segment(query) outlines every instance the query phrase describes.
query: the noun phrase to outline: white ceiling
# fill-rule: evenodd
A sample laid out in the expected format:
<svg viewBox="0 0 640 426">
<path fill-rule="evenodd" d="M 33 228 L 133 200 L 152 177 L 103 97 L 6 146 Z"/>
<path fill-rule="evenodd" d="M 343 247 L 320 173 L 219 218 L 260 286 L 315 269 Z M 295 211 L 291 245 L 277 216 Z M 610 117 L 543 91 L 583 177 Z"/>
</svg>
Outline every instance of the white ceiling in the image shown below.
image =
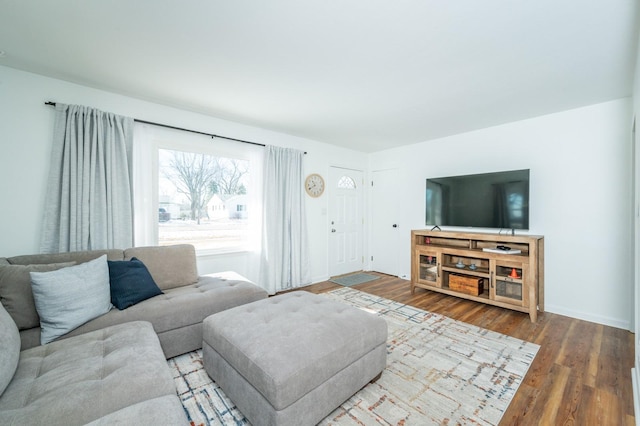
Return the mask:
<svg viewBox="0 0 640 426">
<path fill-rule="evenodd" d="M 0 49 L 6 52 L 0 64 L 197 112 L 367 152 L 371 152 L 619 98 L 631 95 L 638 27 L 638 0 L 310 0 L 108 0 L 0 0 Z"/>
</svg>

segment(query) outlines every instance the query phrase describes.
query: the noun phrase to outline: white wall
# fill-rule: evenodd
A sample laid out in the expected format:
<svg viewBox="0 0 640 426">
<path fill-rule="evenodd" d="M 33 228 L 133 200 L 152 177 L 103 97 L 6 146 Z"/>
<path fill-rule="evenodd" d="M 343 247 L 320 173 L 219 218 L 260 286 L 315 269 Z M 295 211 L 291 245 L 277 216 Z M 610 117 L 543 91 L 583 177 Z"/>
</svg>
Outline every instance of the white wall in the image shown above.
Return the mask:
<svg viewBox="0 0 640 426">
<path fill-rule="evenodd" d="M 310 140 L 236 123 L 161 105 L 0 66 L 0 188 L 0 256 L 38 253 L 46 180 L 48 175 L 54 109 L 43 104 L 48 101 L 91 106 L 107 111 L 140 119 L 267 144 L 297 148 L 308 152 L 305 160 L 307 173 L 317 172 L 327 177 L 330 164 L 362 169 L 366 162 L 365 154 Z M 309 200 L 307 212 L 311 257 L 311 277 L 315 283 L 328 278 L 328 236 L 326 210 L 329 202 L 326 195 L 317 199 Z M 247 255 L 241 253 L 199 258 L 198 264 L 201 273 L 234 270 L 248 275 L 253 268 Z"/>
<path fill-rule="evenodd" d="M 530 169 L 530 234 L 540 234 L 545 236 L 545 306 L 548 311 L 627 329 L 632 323 L 632 292 L 633 270 L 631 212 L 631 100 L 627 98 L 601 104 L 512 123 L 371 154 L 369 158 L 369 171 L 397 167 L 400 171 L 400 184 L 398 190 L 402 192 L 402 241 L 409 242 L 411 229 L 424 229 L 424 190 L 425 178 L 516 169 Z M 408 243 L 401 245 L 401 275 L 410 273 L 410 247 Z"/>
</svg>

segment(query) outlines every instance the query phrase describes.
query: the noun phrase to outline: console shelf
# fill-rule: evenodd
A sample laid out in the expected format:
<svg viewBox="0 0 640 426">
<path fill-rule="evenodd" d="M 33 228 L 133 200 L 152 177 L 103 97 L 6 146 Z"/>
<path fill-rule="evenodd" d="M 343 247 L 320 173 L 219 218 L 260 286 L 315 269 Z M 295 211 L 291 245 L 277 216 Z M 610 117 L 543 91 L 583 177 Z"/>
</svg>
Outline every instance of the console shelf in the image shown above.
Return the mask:
<svg viewBox="0 0 640 426">
<path fill-rule="evenodd" d="M 528 313 L 532 322 L 537 322 L 537 312 L 544 312 L 544 237 L 531 235 L 515 236 L 483 233 L 413 230 L 411 234 L 412 255 L 411 276 L 411 290 L 414 294 L 416 288 L 422 288 L 484 303 Z M 456 275 L 456 279 L 478 282 L 478 291 L 472 294 L 451 288 L 449 284 L 451 275 Z M 520 250 L 520 253 L 510 254 L 483 250 L 484 248 L 495 249 L 499 246 L 506 246 L 513 250 Z"/>
</svg>

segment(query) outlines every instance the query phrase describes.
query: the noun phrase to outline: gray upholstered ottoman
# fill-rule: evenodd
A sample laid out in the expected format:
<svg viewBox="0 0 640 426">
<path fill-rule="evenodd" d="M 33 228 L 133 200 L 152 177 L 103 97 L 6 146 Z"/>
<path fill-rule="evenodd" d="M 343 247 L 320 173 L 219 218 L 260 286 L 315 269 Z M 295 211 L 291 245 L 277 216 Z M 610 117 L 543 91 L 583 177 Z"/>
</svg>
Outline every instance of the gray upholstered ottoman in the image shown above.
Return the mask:
<svg viewBox="0 0 640 426">
<path fill-rule="evenodd" d="M 320 421 L 384 370 L 386 363 L 387 324 L 382 318 L 328 298 L 301 291 L 284 294 L 230 309 L 210 316 L 204 320 L 203 335 L 203 357 L 206 371 L 253 425 L 313 425 Z"/>
</svg>

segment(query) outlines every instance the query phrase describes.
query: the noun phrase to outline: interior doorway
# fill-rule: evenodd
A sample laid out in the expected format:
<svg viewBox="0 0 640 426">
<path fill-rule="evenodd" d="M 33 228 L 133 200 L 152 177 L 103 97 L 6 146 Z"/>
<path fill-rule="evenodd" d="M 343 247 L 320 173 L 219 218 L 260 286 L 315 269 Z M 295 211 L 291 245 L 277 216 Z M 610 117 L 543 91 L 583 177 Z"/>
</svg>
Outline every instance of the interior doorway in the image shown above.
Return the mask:
<svg viewBox="0 0 640 426">
<path fill-rule="evenodd" d="M 372 171 L 371 205 L 372 209 L 371 218 L 371 270 L 399 277 L 399 247 L 400 225 L 399 221 L 400 211 L 398 196 L 398 169 Z"/>
</svg>

